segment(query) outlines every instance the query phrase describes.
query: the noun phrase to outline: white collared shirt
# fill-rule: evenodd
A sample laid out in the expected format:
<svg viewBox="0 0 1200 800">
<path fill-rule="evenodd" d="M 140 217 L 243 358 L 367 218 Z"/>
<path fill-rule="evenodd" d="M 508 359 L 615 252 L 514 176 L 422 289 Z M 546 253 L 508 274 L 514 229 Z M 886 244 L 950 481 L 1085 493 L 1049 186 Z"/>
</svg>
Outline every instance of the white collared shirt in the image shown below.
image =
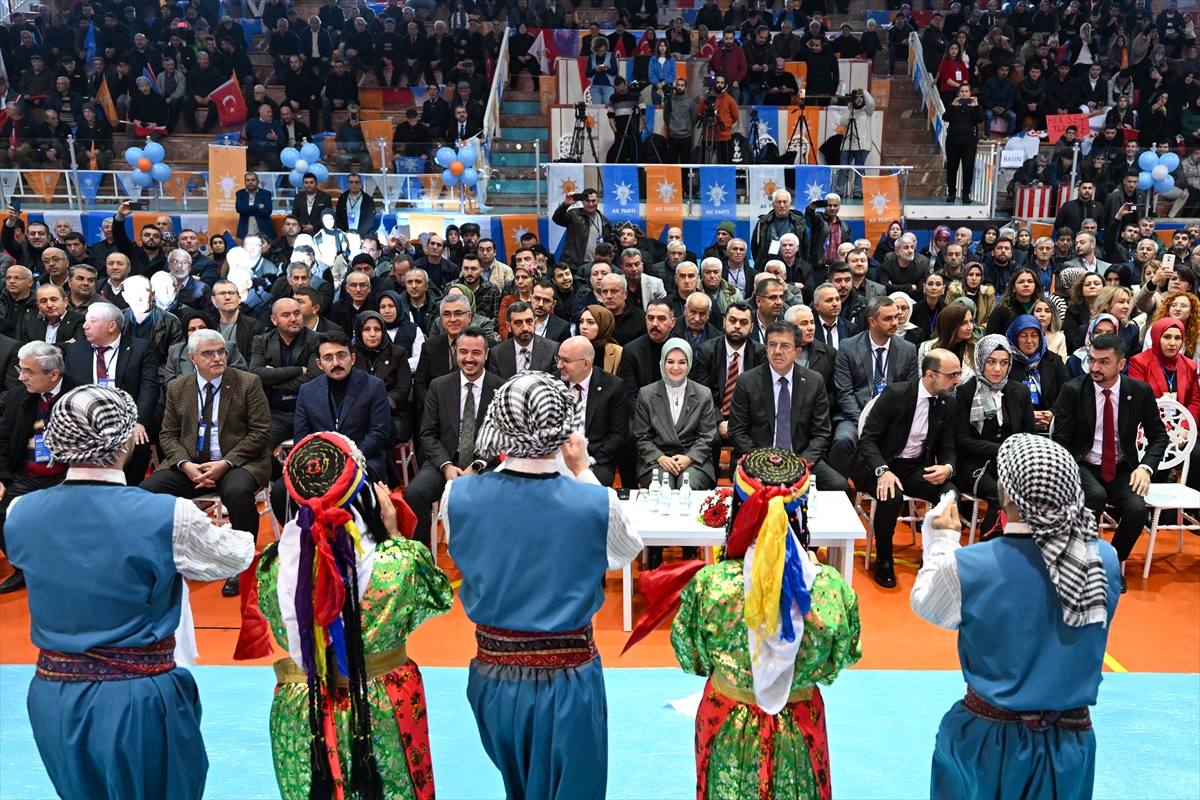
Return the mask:
<svg viewBox="0 0 1200 800">
<path fill-rule="evenodd" d="M 121 336 L 119 335 L 109 346 L 109 350 L 104 354 L 105 368 L 110 379 L 115 387 L 116 376 L 117 358 L 121 343 Z M 95 357 L 99 353 L 97 346 L 93 345 L 92 369 L 93 377 L 93 383 L 98 383 L 99 377 L 97 374 Z"/>
<path fill-rule="evenodd" d="M 212 411 L 211 417 L 212 423 L 211 430 L 208 436 L 210 457 L 212 461 L 221 460 L 222 456 L 219 440 L 217 422 L 219 418 L 220 390 L 222 383 L 223 376 L 218 376 L 211 381 L 206 381 L 197 370 L 196 375 L 199 400 L 198 409 L 198 424 L 203 416 L 203 408 L 205 397 L 205 385 L 211 382 L 214 388 Z"/>
<path fill-rule="evenodd" d="M 535 318 L 535 327 L 534 331 L 536 335 L 544 337 L 550 317 L 548 313 L 546 317 L 541 323 L 537 323 Z M 532 349 L 532 343 L 529 348 Z"/>
<path fill-rule="evenodd" d="M 461 432 L 461 422 L 464 417 L 464 412 L 467 394 L 466 387 L 469 382 L 472 386 L 472 390 L 475 402 L 476 415 L 478 412 L 481 401 L 481 391 L 484 375 L 482 374 L 473 381 L 468 381 L 465 375 L 460 370 L 460 405 L 459 409 L 460 425 Z"/>
<path fill-rule="evenodd" d="M 590 386 L 591 373 L 589 372 L 587 376 L 577 384 L 568 381 L 568 385 L 572 395 L 579 399 L 580 407 L 580 417 L 577 429 L 580 433 L 586 435 L 586 411 Z M 582 397 L 573 389 L 576 385 L 580 386 L 582 391 Z"/>
<path fill-rule="evenodd" d="M 794 406 L 795 400 L 795 388 L 793 378 L 794 371 L 789 364 L 789 369 L 786 374 L 781 375 L 775 371 L 773 367 L 770 367 L 772 379 L 775 414 L 777 418 L 779 407 L 779 399 L 781 388 L 781 382 L 786 380 L 788 386 L 790 401 Z"/>
<path fill-rule="evenodd" d="M 913 459 L 921 457 L 923 448 L 928 435 L 930 405 L 929 400 L 935 397 L 926 388 L 923 381 L 918 381 L 918 397 L 906 444 L 898 457 L 902 458 Z"/>
<path fill-rule="evenodd" d="M 825 338 L 824 342 L 826 346 L 836 348 L 840 347 L 838 324 L 838 320 L 836 318 L 832 324 L 826 323 L 824 319 L 818 315 L 817 320 L 818 324 L 821 325 L 825 333 Z"/>
<path fill-rule="evenodd" d="M 868 379 L 874 391 L 874 379 L 875 361 L 877 352 L 882 351 L 881 370 L 884 386 L 888 383 L 887 379 L 889 358 L 890 340 L 885 345 L 879 345 L 875 343 L 868 332 L 867 337 L 870 347 L 870 362 L 868 366 L 869 375 Z"/>
<path fill-rule="evenodd" d="M 1086 462 L 1098 466 L 1102 465 L 1103 440 L 1104 432 L 1104 410 L 1105 398 L 1102 387 L 1098 383 L 1092 382 L 1095 392 L 1096 420 L 1092 448 L 1084 458 Z M 1115 449 L 1117 464 L 1121 463 L 1123 456 L 1120 440 L 1119 431 L 1120 379 L 1110 389 L 1113 412 Z"/>
<path fill-rule="evenodd" d="M 51 324 L 47 321 L 46 332 L 44 341 L 48 343 L 56 343 L 57 333 L 61 323 L 61 317 L 59 323 Z"/>
<path fill-rule="evenodd" d="M 744 342 L 741 348 L 735 350 L 730 348 L 727 338 L 725 342 L 726 352 L 726 356 L 725 375 L 727 376 L 735 354 L 738 356 L 738 377 L 746 370 L 745 359 L 745 352 L 746 346 Z M 724 386 L 724 381 L 721 385 Z"/>
</svg>

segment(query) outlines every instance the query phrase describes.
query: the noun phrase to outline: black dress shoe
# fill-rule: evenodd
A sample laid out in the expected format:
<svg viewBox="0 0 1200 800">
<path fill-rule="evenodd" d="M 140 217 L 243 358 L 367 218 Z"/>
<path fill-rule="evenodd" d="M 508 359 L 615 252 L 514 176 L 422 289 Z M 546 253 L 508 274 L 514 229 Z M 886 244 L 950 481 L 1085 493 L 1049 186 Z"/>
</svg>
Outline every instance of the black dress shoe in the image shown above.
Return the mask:
<svg viewBox="0 0 1200 800">
<path fill-rule="evenodd" d="M 1127 593 L 1127 585 L 1125 577 L 1121 575 L 1120 580 L 1120 594 L 1124 595 L 1123 594 Z M 3 586 L 0 586 L 0 592 L 4 591 Z"/>
<path fill-rule="evenodd" d="M 897 584 L 892 558 L 886 559 L 877 559 L 874 566 L 874 578 L 877 584 L 886 588 L 894 588 Z"/>
<path fill-rule="evenodd" d="M 227 579 L 222 589 L 222 596 L 227 597 L 237 597 L 240 593 L 240 580 L 239 576 L 234 576 Z"/>
<path fill-rule="evenodd" d="M 5 580 L 0 585 L 0 594 L 5 594 L 17 591 L 26 587 L 26 582 L 22 570 L 17 569 Z"/>
</svg>

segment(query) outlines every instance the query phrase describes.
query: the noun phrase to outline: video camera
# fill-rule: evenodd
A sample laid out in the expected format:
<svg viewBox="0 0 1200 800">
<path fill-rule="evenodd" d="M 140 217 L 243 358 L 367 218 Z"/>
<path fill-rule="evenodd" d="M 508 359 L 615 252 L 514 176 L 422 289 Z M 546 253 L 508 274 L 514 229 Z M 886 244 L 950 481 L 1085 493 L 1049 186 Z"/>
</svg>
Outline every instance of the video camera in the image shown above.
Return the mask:
<svg viewBox="0 0 1200 800">
<path fill-rule="evenodd" d="M 587 121 L 587 107 L 585 101 L 580 101 L 574 104 L 575 118 L 578 121 Z"/>
</svg>

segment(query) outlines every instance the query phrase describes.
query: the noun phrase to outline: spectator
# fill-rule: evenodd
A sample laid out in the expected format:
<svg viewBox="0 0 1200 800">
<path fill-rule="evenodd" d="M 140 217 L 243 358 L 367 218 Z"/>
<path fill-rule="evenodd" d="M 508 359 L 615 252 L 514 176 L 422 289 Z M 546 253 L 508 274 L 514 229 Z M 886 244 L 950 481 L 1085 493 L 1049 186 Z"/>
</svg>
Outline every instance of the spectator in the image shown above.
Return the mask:
<svg viewBox="0 0 1200 800">
<path fill-rule="evenodd" d="M 262 169 L 269 172 L 277 172 L 283 170 L 279 155 L 282 150 L 284 134 L 281 126 L 274 118 L 271 106 L 264 102 L 259 108 L 259 117 L 248 121 L 242 134 L 247 144 L 247 166 L 253 169 Z"/>
<path fill-rule="evenodd" d="M 615 59 L 608 51 L 608 41 L 602 37 L 598 36 L 591 41 L 591 54 L 587 60 L 585 73 L 591 84 L 592 103 L 607 105 L 613 92 L 613 78 L 617 76 L 617 65 Z"/>
<path fill-rule="evenodd" d="M 785 58 L 775 57 L 773 64 L 773 68 L 764 81 L 764 101 L 765 105 L 782 106 L 790 106 L 799 92 L 799 88 L 795 76 L 786 70 Z"/>
<path fill-rule="evenodd" d="M 299 40 L 296 34 L 290 30 L 288 20 L 280 17 L 273 26 L 269 41 L 269 53 L 272 57 L 276 81 L 283 84 L 289 69 L 289 63 L 292 56 L 300 56 Z M 263 26 L 268 27 L 264 12 Z"/>
<path fill-rule="evenodd" d="M 946 134 L 947 180 L 948 191 L 947 203 L 955 203 L 960 196 L 964 202 L 970 203 L 973 184 L 975 158 L 978 139 L 978 126 L 985 121 L 985 114 L 976 97 L 972 96 L 969 83 L 958 86 L 956 101 L 943 112 L 943 120 L 947 123 Z M 958 181 L 961 168 L 961 195 Z"/>
<path fill-rule="evenodd" d="M 301 31 L 298 37 L 299 48 L 297 52 L 305 63 L 306 71 L 312 71 L 312 67 L 316 64 L 319 77 L 323 81 L 329 69 L 334 50 L 334 45 L 330 32 L 322 28 L 322 23 L 320 17 L 312 14 L 307 21 L 307 27 Z"/>
<path fill-rule="evenodd" d="M 909 37 L 917 32 L 909 17 L 899 10 L 894 16 L 888 31 L 888 75 L 895 75 L 895 62 L 901 58 L 907 61 L 909 52 L 908 47 Z"/>
<path fill-rule="evenodd" d="M 716 51 L 710 59 L 708 67 L 708 74 L 718 76 L 717 81 L 724 80 L 726 86 L 740 91 L 742 83 L 746 80 L 749 70 L 744 51 L 735 42 L 735 30 L 731 27 L 727 27 L 723 32 L 721 41 Z"/>
<path fill-rule="evenodd" d="M 824 36 L 808 39 L 807 50 L 802 57 L 807 66 L 806 90 L 808 95 L 822 97 L 831 97 L 837 95 L 840 81 L 837 56 L 831 48 L 826 47 Z"/>
<path fill-rule="evenodd" d="M 759 24 L 751 36 L 743 37 L 742 49 L 747 68 L 746 77 L 741 86 L 740 104 L 745 105 L 762 105 L 765 88 L 764 84 L 775 63 L 775 54 L 769 39 L 769 28 L 765 25 Z"/>
<path fill-rule="evenodd" d="M 676 60 L 671 52 L 667 38 L 657 39 L 654 46 L 655 51 L 650 61 L 648 76 L 652 87 L 652 104 L 657 105 L 664 103 L 664 97 L 672 94 L 670 88 L 676 81 Z"/>
<path fill-rule="evenodd" d="M 578 196 L 566 198 L 553 213 L 553 221 L 565 229 L 561 260 L 577 269 L 594 260 L 596 245 L 601 242 L 608 242 L 611 236 L 612 225 L 599 209 L 599 202 L 597 193 L 594 189 L 586 188 Z M 578 209 L 571 206 L 576 200 L 582 204 Z"/>
<path fill-rule="evenodd" d="M 840 149 L 840 163 L 844 166 L 864 166 L 872 148 L 873 134 L 872 118 L 875 108 L 875 100 L 869 92 L 860 87 L 852 91 L 843 117 L 845 130 Z M 857 170 L 838 170 L 834 182 L 834 191 L 852 199 L 861 198 L 861 173 Z"/>
<path fill-rule="evenodd" d="M 1031 118 L 1033 122 L 1033 129 L 1038 130 L 1045 128 L 1045 118 L 1047 111 L 1046 99 L 1047 89 L 1046 83 L 1042 78 L 1042 70 L 1040 66 L 1031 65 L 1027 70 L 1025 77 L 1015 88 L 1015 109 L 1019 128 L 1024 129 L 1023 119 Z"/>
</svg>

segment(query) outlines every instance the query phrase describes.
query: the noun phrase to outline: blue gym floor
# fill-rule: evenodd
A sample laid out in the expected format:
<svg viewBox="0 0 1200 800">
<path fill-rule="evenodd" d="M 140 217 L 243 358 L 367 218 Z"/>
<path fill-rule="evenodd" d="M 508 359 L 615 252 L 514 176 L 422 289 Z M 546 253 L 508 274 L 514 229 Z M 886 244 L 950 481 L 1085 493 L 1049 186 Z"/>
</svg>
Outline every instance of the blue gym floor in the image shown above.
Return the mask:
<svg viewBox="0 0 1200 800">
<path fill-rule="evenodd" d="M 965 692 L 960 673 L 945 671 L 851 671 L 825 691 L 835 798 L 927 798 L 930 757 L 939 720 L 947 708 Z M 1093 715 L 1099 747 L 1095 798 L 1200 798 L 1200 674 L 1106 673 Z M 667 704 L 699 690 L 704 681 L 672 669 L 612 669 L 605 671 L 609 703 L 610 763 L 608 794 L 610 798 L 694 798 L 693 722 Z M 206 797 L 236 800 L 277 797 L 269 746 L 267 719 L 275 680 L 271 669 L 250 667 L 203 667 L 194 669 L 204 705 L 203 729 L 210 762 Z M 465 693 L 467 670 L 462 668 L 424 668 L 437 792 L 440 798 L 503 798 L 501 779 L 481 749 Z M 0 797 L 10 800 L 54 797 L 30 732 L 24 702 L 33 667 L 6 664 L 0 667 Z"/>
</svg>

